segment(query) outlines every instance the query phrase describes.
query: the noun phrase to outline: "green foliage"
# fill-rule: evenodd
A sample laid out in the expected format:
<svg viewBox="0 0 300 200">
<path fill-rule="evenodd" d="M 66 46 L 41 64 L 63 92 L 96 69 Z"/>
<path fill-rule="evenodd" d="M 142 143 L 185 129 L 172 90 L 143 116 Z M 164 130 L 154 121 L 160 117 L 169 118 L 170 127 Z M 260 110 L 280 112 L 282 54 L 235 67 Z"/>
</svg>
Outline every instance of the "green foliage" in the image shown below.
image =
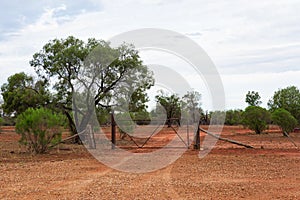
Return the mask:
<svg viewBox="0 0 300 200">
<path fill-rule="evenodd" d="M 64 111 L 69 121 L 70 128 L 73 133 L 76 133 L 75 123 L 80 132 L 84 129 L 92 115 L 94 110 L 88 108 L 80 107 L 76 108 L 72 107 L 72 101 L 76 106 L 78 102 L 88 102 L 94 104 L 98 107 L 108 108 L 117 104 L 118 106 L 129 105 L 129 111 L 135 111 L 145 107 L 144 103 L 148 100 L 145 91 L 151 87 L 154 83 L 153 75 L 146 66 L 142 64 L 137 51 L 130 45 L 123 45 L 117 48 L 111 48 L 107 42 L 90 38 L 87 43 L 70 35 L 67 39 L 55 39 L 45 44 L 41 51 L 35 54 L 30 62 L 41 79 L 47 81 L 51 81 L 54 85 L 55 93 L 54 105 Z M 78 98 L 73 98 L 73 95 L 80 86 L 83 94 L 78 94 Z M 74 111 L 75 117 L 70 116 L 70 111 Z M 129 99 L 131 99 L 130 103 L 125 102 Z M 93 94 L 91 95 L 82 95 L 84 94 Z"/>
<path fill-rule="evenodd" d="M 268 128 L 268 123 L 270 119 L 270 113 L 264 108 L 257 106 L 248 106 L 242 115 L 243 120 L 243 124 L 250 129 L 254 131 L 255 131 L 256 134 L 260 134 L 261 133 Z"/>
<path fill-rule="evenodd" d="M 280 89 L 274 93 L 273 97 L 269 100 L 268 105 L 271 111 L 272 112 L 276 110 L 278 108 L 282 108 L 290 112 L 298 121 L 299 124 L 300 120 L 300 92 L 298 88 L 294 86 L 292 86 L 282 89 Z"/>
<path fill-rule="evenodd" d="M 228 125 L 238 125 L 242 124 L 242 115 L 243 111 L 241 110 L 228 110 L 227 112 L 226 110 L 225 124 Z"/>
<path fill-rule="evenodd" d="M 200 118 L 201 112 L 202 114 L 201 104 L 200 99 L 201 101 L 201 95 L 199 92 L 195 91 L 188 91 L 187 94 L 184 95 L 182 99 L 182 107 L 184 111 L 186 111 L 186 117 L 189 119 L 191 119 L 191 123 L 193 123 L 198 122 L 198 121 Z"/>
<path fill-rule="evenodd" d="M 114 115 L 115 119 L 116 122 L 122 139 L 127 135 L 124 134 L 130 134 L 132 135 L 134 133 L 135 125 L 134 121 L 131 119 L 133 118 L 132 113 L 118 113 Z"/>
<path fill-rule="evenodd" d="M 167 117 L 167 121 L 168 127 L 170 127 L 172 123 L 172 118 L 177 118 L 178 120 L 177 119 L 178 124 L 180 122 L 181 114 L 181 101 L 179 97 L 175 94 L 170 95 L 170 96 L 160 91 L 160 94 L 155 97 L 158 103 L 165 109 Z"/>
<path fill-rule="evenodd" d="M 210 124 L 217 125 L 223 125 L 225 121 L 226 113 L 225 111 L 212 111 L 214 112 L 210 112 Z"/>
<path fill-rule="evenodd" d="M 16 119 L 15 117 L 9 117 L 5 116 L 3 117 L 2 118 L 2 126 L 15 126 L 16 122 L 15 123 Z"/>
<path fill-rule="evenodd" d="M 147 97 L 146 89 L 150 89 L 150 88 L 152 85 L 152 83 L 154 83 L 154 79 L 149 76 L 149 77 L 145 79 L 148 80 L 151 82 L 151 85 L 145 84 L 144 83 L 136 89 L 135 90 L 129 98 L 130 98 L 129 105 L 129 110 L 130 112 L 141 113 L 139 114 L 143 113 L 145 114 L 147 108 L 146 104 L 149 100 L 148 95 Z"/>
<path fill-rule="evenodd" d="M 74 86 L 76 77 L 79 76 L 79 71 L 86 56 L 98 45 L 98 41 L 90 38 L 86 44 L 81 40 L 77 39 L 72 36 L 62 40 L 56 39 L 52 40 L 45 44 L 40 52 L 34 54 L 30 64 L 35 70 L 40 78 L 46 82 L 50 82 L 54 84 L 54 88 L 56 93 L 54 96 L 53 103 L 57 109 L 64 112 L 69 122 L 70 130 L 74 133 L 76 133 L 76 129 L 74 120 L 71 115 L 72 107 L 72 95 L 74 91 Z"/>
<path fill-rule="evenodd" d="M 291 113 L 286 110 L 282 108 L 278 108 L 280 109 L 277 109 L 272 113 L 271 118 L 273 122 L 273 123 L 277 124 L 281 128 L 283 132 L 288 133 L 292 132 L 293 130 L 297 125 L 298 124 L 296 119 L 291 115 Z"/>
<path fill-rule="evenodd" d="M 3 111 L 8 115 L 14 114 L 16 116 L 23 112 L 28 108 L 31 107 L 35 108 L 43 106 L 50 101 L 50 96 L 49 92 L 45 89 L 46 85 L 41 81 L 34 82 L 34 78 L 25 74 L 26 73 L 20 72 L 22 73 L 17 73 L 13 75 L 8 78 L 8 83 L 3 84 L 1 88 L 3 98 L 4 102 L 2 106 Z"/>
<path fill-rule="evenodd" d="M 111 110 L 107 109 L 101 107 L 97 107 L 96 112 L 98 121 L 100 125 L 105 125 L 111 122 L 111 116 L 110 111 Z"/>
<path fill-rule="evenodd" d="M 16 126 L 16 132 L 21 135 L 20 143 L 27 146 L 29 151 L 36 153 L 44 153 L 50 148 L 51 144 L 55 144 L 61 140 L 61 127 L 65 120 L 62 115 L 53 113 L 51 110 L 43 108 L 37 109 L 30 108 L 18 116 Z"/>
<path fill-rule="evenodd" d="M 259 106 L 262 102 L 260 100 L 261 98 L 258 92 L 252 91 L 250 92 L 249 90 L 248 93 L 246 95 L 246 100 L 245 100 L 247 104 L 248 102 L 249 106 Z"/>
<path fill-rule="evenodd" d="M 161 105 L 157 104 L 155 108 L 151 110 L 149 114 L 151 119 L 151 120 L 158 121 L 162 121 L 166 119 L 166 114 L 164 109 Z"/>
<path fill-rule="evenodd" d="M 146 125 L 150 124 L 151 120 L 150 122 L 150 115 L 148 111 L 146 110 L 142 110 L 138 112 L 134 112 L 132 115 L 133 119 L 136 123 L 138 125 Z"/>
</svg>

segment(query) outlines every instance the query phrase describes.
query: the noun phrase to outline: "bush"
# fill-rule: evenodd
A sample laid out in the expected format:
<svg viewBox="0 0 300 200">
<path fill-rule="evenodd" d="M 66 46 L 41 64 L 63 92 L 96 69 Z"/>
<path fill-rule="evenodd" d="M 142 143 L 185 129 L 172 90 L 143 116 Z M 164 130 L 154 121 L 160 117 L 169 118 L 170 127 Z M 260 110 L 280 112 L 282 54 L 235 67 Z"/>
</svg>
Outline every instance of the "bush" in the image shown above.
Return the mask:
<svg viewBox="0 0 300 200">
<path fill-rule="evenodd" d="M 260 134 L 261 133 L 268 128 L 268 123 L 270 119 L 270 113 L 264 108 L 257 106 L 250 106 L 248 107 L 247 107 L 242 115 L 243 120 L 243 124 L 250 129 L 254 131 L 255 131 L 256 134 Z"/>
<path fill-rule="evenodd" d="M 66 121 L 62 115 L 53 113 L 51 110 L 43 108 L 37 109 L 30 108 L 18 116 L 16 126 L 16 132 L 21 135 L 20 143 L 27 146 L 28 150 L 35 153 L 45 153 L 51 146 L 51 144 L 55 144 L 61 140 L 61 126 Z"/>
<path fill-rule="evenodd" d="M 290 86 L 283 89 L 280 89 L 274 93 L 273 97 L 269 100 L 268 105 L 270 109 L 272 112 L 279 108 L 282 108 L 286 110 L 292 114 L 298 121 L 299 124 L 300 122 L 300 90 L 295 86 Z"/>
<path fill-rule="evenodd" d="M 149 125 L 151 121 L 150 116 L 150 115 L 146 110 L 144 111 L 134 112 L 133 115 L 133 119 L 136 123 L 138 125 Z"/>
<path fill-rule="evenodd" d="M 278 108 L 280 109 L 276 109 L 272 114 L 271 118 L 274 124 L 278 125 L 281 129 L 282 129 L 283 133 L 287 133 L 287 134 L 293 131 L 293 130 L 297 125 L 298 122 L 297 122 L 296 118 L 293 117 L 291 113 L 286 110 L 282 108 Z"/>
<path fill-rule="evenodd" d="M 15 126 L 16 125 L 15 120 L 16 122 L 16 118 L 14 117 L 9 117 L 6 116 L 2 117 L 2 124 L 0 125 L 5 126 Z"/>
<path fill-rule="evenodd" d="M 242 115 L 243 111 L 241 110 L 228 110 L 227 112 L 226 110 L 225 124 L 228 125 L 240 125 L 242 122 Z"/>
<path fill-rule="evenodd" d="M 214 112 L 210 112 L 210 124 L 215 125 L 224 125 L 226 116 L 226 112 L 224 111 L 212 111 Z"/>
</svg>

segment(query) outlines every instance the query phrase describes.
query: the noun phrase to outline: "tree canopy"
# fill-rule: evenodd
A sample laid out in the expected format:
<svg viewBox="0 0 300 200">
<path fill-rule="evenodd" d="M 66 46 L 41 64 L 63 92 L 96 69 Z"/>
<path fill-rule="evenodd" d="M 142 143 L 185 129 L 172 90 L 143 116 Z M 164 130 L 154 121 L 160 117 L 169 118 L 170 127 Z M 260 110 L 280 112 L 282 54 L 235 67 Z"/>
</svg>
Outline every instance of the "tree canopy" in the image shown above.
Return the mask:
<svg viewBox="0 0 300 200">
<path fill-rule="evenodd" d="M 43 81 L 39 80 L 40 81 L 34 81 L 34 77 L 28 75 L 23 72 L 17 73 L 8 78 L 8 82 L 2 85 L 1 89 L 4 102 L 2 105 L 3 112 L 8 115 L 14 114 L 16 116 L 23 112 L 27 109 L 31 107 L 32 108 L 42 107 L 48 104 L 50 100 L 50 92 L 46 89 L 46 85 Z"/>
<path fill-rule="evenodd" d="M 138 53 L 133 46 L 124 44 L 117 48 L 112 48 L 107 42 L 92 38 L 85 42 L 72 36 L 65 39 L 55 39 L 50 41 L 44 46 L 40 52 L 36 53 L 30 63 L 37 73 L 40 78 L 53 85 L 56 93 L 53 101 L 59 108 L 63 110 L 69 121 L 70 127 L 73 132 L 76 132 L 75 127 L 79 127 L 80 131 L 85 128 L 93 113 L 95 106 L 105 107 L 118 106 L 119 109 L 126 105 L 129 109 L 136 110 L 145 108 L 144 103 L 148 100 L 144 90 L 148 89 L 155 83 L 150 70 L 143 64 L 139 57 Z M 84 102 L 88 102 L 94 105 L 82 110 L 79 105 Z M 72 116 L 70 111 L 74 111 L 74 119 Z M 74 98 L 74 93 L 77 98 Z"/>
<path fill-rule="evenodd" d="M 299 124 L 300 120 L 300 92 L 298 88 L 294 86 L 290 86 L 283 89 L 280 89 L 274 93 L 273 97 L 269 100 L 268 105 L 270 109 L 272 112 L 276 110 L 278 108 L 282 108 L 290 112 L 298 121 Z"/>
<path fill-rule="evenodd" d="M 249 90 L 248 93 L 246 95 L 246 100 L 245 98 L 246 104 L 247 102 L 249 106 L 259 106 L 262 102 L 260 100 L 261 98 L 258 92 L 252 91 L 250 92 Z"/>
<path fill-rule="evenodd" d="M 176 118 L 176 120 L 179 124 L 181 116 L 181 101 L 179 96 L 175 94 L 169 95 L 165 93 L 162 91 L 160 91 L 160 94 L 155 97 L 158 103 L 165 109 L 167 117 L 167 123 L 169 128 L 172 124 L 172 118 Z"/>
<path fill-rule="evenodd" d="M 248 106 L 242 115 L 243 120 L 243 124 L 249 128 L 249 129 L 254 130 L 256 134 L 260 134 L 265 130 L 268 128 L 268 123 L 270 120 L 270 113 L 264 108 L 257 106 Z"/>
<path fill-rule="evenodd" d="M 228 125 L 238 125 L 242 123 L 242 116 L 243 110 L 242 110 L 236 109 L 238 110 L 230 110 L 226 111 L 225 124 Z"/>
<path fill-rule="evenodd" d="M 283 135 L 288 134 L 293 131 L 297 124 L 297 120 L 291 115 L 291 113 L 286 110 L 282 108 L 278 108 L 272 113 L 271 118 L 274 124 L 276 124 L 282 129 L 283 133 Z"/>
<path fill-rule="evenodd" d="M 192 119 L 193 124 L 194 123 L 199 121 L 200 115 L 202 111 L 200 105 L 201 107 L 201 101 L 200 103 L 201 98 L 201 94 L 199 92 L 195 91 L 188 91 L 187 94 L 184 95 L 182 99 L 184 105 L 183 106 L 187 111 Z"/>
</svg>

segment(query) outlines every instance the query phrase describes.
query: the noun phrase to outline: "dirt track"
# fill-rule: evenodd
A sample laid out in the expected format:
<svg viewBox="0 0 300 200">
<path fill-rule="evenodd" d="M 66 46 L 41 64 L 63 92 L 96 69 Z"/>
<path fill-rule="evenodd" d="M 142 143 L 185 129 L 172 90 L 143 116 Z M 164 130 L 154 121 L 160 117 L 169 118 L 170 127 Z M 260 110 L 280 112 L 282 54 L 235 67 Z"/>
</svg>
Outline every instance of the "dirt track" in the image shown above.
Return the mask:
<svg viewBox="0 0 300 200">
<path fill-rule="evenodd" d="M 1 173 L 0 180 L 0 199 L 300 199 L 300 152 L 285 138 L 276 130 L 271 130 L 272 134 L 256 135 L 247 130 L 240 127 L 225 127 L 222 134 L 223 136 L 253 145 L 257 149 L 246 149 L 220 141 L 212 152 L 203 159 L 199 159 L 197 151 L 189 150 L 173 164 L 163 169 L 154 172 L 143 174 L 135 174 L 120 172 L 109 168 L 100 163 L 89 154 L 81 145 L 63 145 L 45 155 L 32 156 L 24 152 L 17 144 L 18 136 L 13 132 L 5 132 L 0 134 L 0 169 Z M 292 137 L 300 146 L 300 133 L 292 133 Z"/>
</svg>

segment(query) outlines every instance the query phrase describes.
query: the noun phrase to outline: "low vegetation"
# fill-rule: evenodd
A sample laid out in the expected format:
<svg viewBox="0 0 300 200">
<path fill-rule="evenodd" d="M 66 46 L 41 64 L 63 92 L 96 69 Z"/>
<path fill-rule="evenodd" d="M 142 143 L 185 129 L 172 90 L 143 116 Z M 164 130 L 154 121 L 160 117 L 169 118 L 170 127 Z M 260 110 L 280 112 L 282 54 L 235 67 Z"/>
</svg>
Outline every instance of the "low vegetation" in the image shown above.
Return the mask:
<svg viewBox="0 0 300 200">
<path fill-rule="evenodd" d="M 56 143 L 61 140 L 62 126 L 64 121 L 65 121 L 63 116 L 59 114 L 54 113 L 48 109 L 42 108 L 36 109 L 30 108 L 18 116 L 16 126 L 16 132 L 22 136 L 19 142 L 27 147 L 28 151 L 35 153 L 43 153 L 47 152 L 51 145 Z"/>
<path fill-rule="evenodd" d="M 248 106 L 242 116 L 243 120 L 243 124 L 250 129 L 254 131 L 255 131 L 256 134 L 260 134 L 265 130 L 268 128 L 268 123 L 270 120 L 270 113 L 264 108 L 257 106 Z"/>
<path fill-rule="evenodd" d="M 285 136 L 294 130 L 294 129 L 297 125 L 297 121 L 293 115 L 289 112 L 286 110 L 282 108 L 278 108 L 280 109 L 276 109 L 272 114 L 272 119 L 273 123 L 279 126 L 283 132 L 284 136 Z"/>
<path fill-rule="evenodd" d="M 244 110 L 210 111 L 203 112 L 201 105 L 201 94 L 196 91 L 188 91 L 184 96 L 159 90 L 156 96 L 156 107 L 149 112 L 147 105 L 149 99 L 147 91 L 155 84 L 153 73 L 143 62 L 134 46 L 129 44 L 124 44 L 116 48 L 104 41 L 91 38 L 86 42 L 69 35 L 66 39 L 54 39 L 45 44 L 40 51 L 34 54 L 30 62 L 31 67 L 36 72 L 35 76 L 20 72 L 8 77 L 7 82 L 1 86 L 1 93 L 3 101 L 1 105 L 1 116 L 4 120 L 3 125 L 15 125 L 16 117 L 18 133 L 22 135 L 21 143 L 25 144 L 33 151 L 37 153 L 46 151 L 50 143 L 59 138 L 58 124 L 61 117 L 58 113 L 62 113 L 65 117 L 70 130 L 73 135 L 84 130 L 95 113 L 100 124 L 105 125 L 112 123 L 110 114 L 114 111 L 123 115 L 130 115 L 130 122 L 126 121 L 119 124 L 120 131 L 133 132 L 135 125 L 147 125 L 152 120 L 166 120 L 166 124 L 170 127 L 174 122 L 179 125 L 182 123 L 197 124 L 200 119 L 201 124 L 215 124 L 238 125 L 242 124 L 259 134 L 263 132 L 271 122 L 280 126 L 285 133 L 291 132 L 300 122 L 300 90 L 295 86 L 290 86 L 276 91 L 268 103 L 268 110 L 259 106 L 263 103 L 257 91 L 248 91 L 245 101 L 249 106 Z M 93 103 L 95 107 L 86 107 L 86 102 Z M 79 138 L 73 141 L 80 143 Z M 39 119 L 33 120 L 34 117 L 40 117 Z M 55 130 L 52 134 L 49 130 Z"/>
</svg>

